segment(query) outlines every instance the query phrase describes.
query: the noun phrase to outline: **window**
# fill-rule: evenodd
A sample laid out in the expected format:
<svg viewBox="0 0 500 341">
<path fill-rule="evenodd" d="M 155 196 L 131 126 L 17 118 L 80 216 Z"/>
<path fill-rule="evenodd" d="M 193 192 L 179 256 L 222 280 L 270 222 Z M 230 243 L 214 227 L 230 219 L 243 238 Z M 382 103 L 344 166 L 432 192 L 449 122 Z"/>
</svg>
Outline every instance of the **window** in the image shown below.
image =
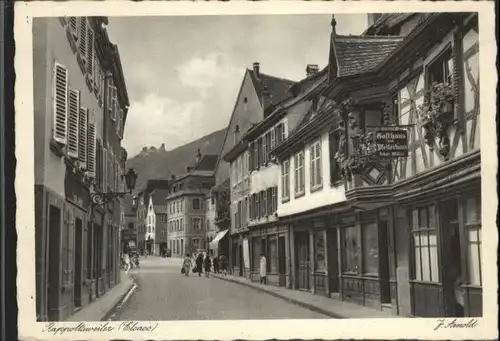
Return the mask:
<svg viewBox="0 0 500 341">
<path fill-rule="evenodd" d="M 413 209 L 411 216 L 412 240 L 413 238 L 414 258 L 413 262 L 414 266 L 413 273 L 414 279 L 418 281 L 431 282 L 439 282 L 439 270 L 437 242 L 436 220 L 435 215 L 435 205 Z"/>
<path fill-rule="evenodd" d="M 473 197 L 465 199 L 465 219 L 467 238 L 467 276 L 468 284 L 479 286 L 482 286 L 481 271 L 481 248 L 482 240 L 481 231 L 482 233 L 481 224 L 481 197 Z"/>
<path fill-rule="evenodd" d="M 262 137 L 257 140 L 257 162 L 256 169 L 259 169 L 263 164 L 263 148 L 265 148 L 265 146 L 263 146 L 263 139 Z"/>
<path fill-rule="evenodd" d="M 245 215 L 244 216 L 245 222 L 248 223 L 249 219 L 249 202 L 248 197 L 245 197 L 244 202 Z"/>
<path fill-rule="evenodd" d="M 290 195 L 290 173 L 289 175 L 290 169 L 290 162 L 287 160 L 282 163 L 282 199 L 285 200 L 289 199 Z"/>
<path fill-rule="evenodd" d="M 338 151 L 339 145 L 339 141 L 340 135 L 337 133 L 329 133 L 329 151 L 330 173 L 330 184 L 334 184 L 341 180 L 340 166 L 335 158 Z"/>
<path fill-rule="evenodd" d="M 201 225 L 200 218 L 192 218 L 192 229 L 196 231 L 196 230 L 200 230 L 201 226 L 199 225 Z"/>
<path fill-rule="evenodd" d="M 276 146 L 276 130 L 274 129 L 272 129 L 270 133 L 271 136 L 270 139 L 271 150 L 275 148 Z"/>
<path fill-rule="evenodd" d="M 430 64 L 427 68 L 427 83 L 428 87 L 435 83 L 442 83 L 453 84 L 453 74 L 454 68 L 452 55 L 451 50 L 452 49 L 448 49 L 437 59 Z"/>
<path fill-rule="evenodd" d="M 343 272 L 358 273 L 359 245 L 359 240 L 357 230 L 354 225 L 348 227 L 344 228 L 343 239 L 344 249 L 343 251 L 344 253 L 342 261 L 343 261 Z"/>
<path fill-rule="evenodd" d="M 326 272 L 326 259 L 325 240 L 323 231 L 316 231 L 314 236 L 315 250 L 315 271 L 320 272 Z"/>
<path fill-rule="evenodd" d="M 261 216 L 260 198 L 259 193 L 255 193 L 257 194 L 254 194 L 255 198 L 255 210 L 256 210 L 255 214 L 255 218 L 259 219 Z"/>
<path fill-rule="evenodd" d="M 281 123 L 277 125 L 274 130 L 275 130 L 275 135 L 276 145 L 278 145 L 284 140 L 283 135 L 284 137 L 284 127 L 283 123 Z"/>
<path fill-rule="evenodd" d="M 273 188 L 268 188 L 266 191 L 267 202 L 266 207 L 267 205 L 266 212 L 267 210 L 267 215 L 272 215 L 270 214 L 274 213 L 273 206 L 274 205 L 273 198 Z"/>
<path fill-rule="evenodd" d="M 277 187 L 273 187 L 272 190 L 272 211 L 273 213 L 277 212 Z"/>
<path fill-rule="evenodd" d="M 378 229 L 376 223 L 362 224 L 363 246 L 363 270 L 365 274 L 372 275 L 378 275 L 379 263 L 378 265 L 379 259 L 378 236 Z"/>
<path fill-rule="evenodd" d="M 266 150 L 264 153 L 265 163 L 266 163 L 270 160 L 270 156 L 269 153 L 272 149 L 271 140 L 271 133 L 270 131 L 265 134 L 265 140 Z"/>
<path fill-rule="evenodd" d="M 322 186 L 321 157 L 321 140 L 313 144 L 310 148 L 310 172 L 311 190 L 317 189 Z"/>
<path fill-rule="evenodd" d="M 192 200 L 192 205 L 194 210 L 199 210 L 200 208 L 200 200 L 197 198 L 196 198 Z"/>
<path fill-rule="evenodd" d="M 304 152 L 302 151 L 295 155 L 294 162 L 295 170 L 294 174 L 295 182 L 295 195 L 299 195 L 304 193 L 305 188 L 304 179 Z"/>
</svg>

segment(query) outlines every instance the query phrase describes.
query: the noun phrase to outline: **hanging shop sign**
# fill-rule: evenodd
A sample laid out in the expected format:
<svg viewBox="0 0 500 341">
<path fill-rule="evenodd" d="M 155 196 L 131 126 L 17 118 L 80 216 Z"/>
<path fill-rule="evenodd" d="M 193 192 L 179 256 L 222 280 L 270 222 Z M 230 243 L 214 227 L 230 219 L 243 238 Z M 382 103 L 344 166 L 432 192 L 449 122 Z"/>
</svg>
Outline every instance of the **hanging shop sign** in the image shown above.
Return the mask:
<svg viewBox="0 0 500 341">
<path fill-rule="evenodd" d="M 381 159 L 388 159 L 408 157 L 408 128 L 405 126 L 398 126 L 386 127 L 378 126 L 376 127 L 370 127 L 373 132 L 373 142 L 375 145 L 376 156 Z"/>
</svg>

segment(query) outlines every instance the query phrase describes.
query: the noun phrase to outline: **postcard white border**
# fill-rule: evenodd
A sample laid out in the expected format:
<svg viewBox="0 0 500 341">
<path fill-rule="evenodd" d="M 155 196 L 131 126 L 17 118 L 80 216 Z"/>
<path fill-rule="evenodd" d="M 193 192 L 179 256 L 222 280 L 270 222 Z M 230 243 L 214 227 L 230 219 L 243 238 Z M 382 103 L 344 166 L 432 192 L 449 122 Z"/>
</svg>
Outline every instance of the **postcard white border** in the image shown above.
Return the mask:
<svg viewBox="0 0 500 341">
<path fill-rule="evenodd" d="M 408 1 L 304 2 L 293 1 L 277 2 L 173 2 L 77 1 L 57 2 L 41 1 L 37 2 L 16 2 L 14 28 L 16 48 L 15 64 L 16 76 L 15 94 L 16 122 L 16 152 L 17 164 L 15 185 L 17 200 L 17 212 L 16 216 L 18 241 L 17 255 L 18 273 L 17 279 L 19 315 L 19 335 L 20 339 L 55 340 L 82 339 L 94 340 L 117 339 L 250 339 L 288 338 L 305 339 L 323 338 L 334 339 L 361 338 L 378 339 L 414 338 L 425 339 L 489 339 L 498 337 L 497 322 L 497 277 L 496 254 L 498 236 L 495 221 L 498 200 L 496 192 L 496 176 L 497 164 L 495 118 L 497 73 L 491 71 L 495 69 L 496 51 L 494 6 L 493 2 L 457 1 L 429 2 Z M 89 16 L 93 15 L 120 16 L 268 14 L 360 13 L 374 12 L 464 12 L 475 11 L 479 12 L 480 52 L 481 123 L 482 175 L 482 221 L 486 222 L 483 228 L 483 301 L 484 317 L 479 319 L 479 326 L 471 329 L 447 329 L 433 330 L 438 320 L 419 318 L 320 320 L 286 320 L 182 321 L 160 322 L 154 332 L 71 333 L 56 335 L 42 332 L 45 323 L 36 323 L 35 316 L 34 158 L 33 127 L 33 87 L 32 18 L 42 16 Z M 60 322 L 57 326 L 74 326 L 77 324 Z M 118 326 L 121 322 L 112 322 L 112 326 Z"/>
</svg>

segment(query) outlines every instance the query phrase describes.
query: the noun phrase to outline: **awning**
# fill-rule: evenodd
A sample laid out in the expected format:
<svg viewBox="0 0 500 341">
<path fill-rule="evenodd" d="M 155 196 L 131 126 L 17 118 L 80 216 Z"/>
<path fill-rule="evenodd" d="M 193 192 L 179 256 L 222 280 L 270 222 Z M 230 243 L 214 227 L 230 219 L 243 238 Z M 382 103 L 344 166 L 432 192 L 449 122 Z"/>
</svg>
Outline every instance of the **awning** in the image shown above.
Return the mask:
<svg viewBox="0 0 500 341">
<path fill-rule="evenodd" d="M 214 239 L 210 242 L 210 247 L 213 248 L 217 247 L 217 245 L 222 238 L 227 234 L 228 230 L 229 229 L 227 229 L 218 233 Z"/>
</svg>

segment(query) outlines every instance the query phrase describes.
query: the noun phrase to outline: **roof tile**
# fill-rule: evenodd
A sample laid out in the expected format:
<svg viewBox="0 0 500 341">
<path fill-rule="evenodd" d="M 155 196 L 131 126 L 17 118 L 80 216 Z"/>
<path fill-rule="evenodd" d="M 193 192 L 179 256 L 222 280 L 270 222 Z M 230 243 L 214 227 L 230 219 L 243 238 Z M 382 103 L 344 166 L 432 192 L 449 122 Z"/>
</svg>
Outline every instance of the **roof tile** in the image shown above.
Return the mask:
<svg viewBox="0 0 500 341">
<path fill-rule="evenodd" d="M 336 36 L 334 39 L 335 49 L 339 66 L 339 76 L 341 77 L 359 74 L 374 70 L 402 41 L 404 37 L 384 36 Z"/>
<path fill-rule="evenodd" d="M 267 105 L 265 109 L 271 104 L 276 104 L 292 96 L 289 92 L 290 87 L 295 83 L 294 81 L 265 74 L 260 72 L 258 78 L 253 70 L 247 70 L 249 71 L 257 92 L 258 92 L 259 98 L 262 102 L 262 96 L 264 88 L 267 88 L 271 96 L 270 104 Z"/>
</svg>

